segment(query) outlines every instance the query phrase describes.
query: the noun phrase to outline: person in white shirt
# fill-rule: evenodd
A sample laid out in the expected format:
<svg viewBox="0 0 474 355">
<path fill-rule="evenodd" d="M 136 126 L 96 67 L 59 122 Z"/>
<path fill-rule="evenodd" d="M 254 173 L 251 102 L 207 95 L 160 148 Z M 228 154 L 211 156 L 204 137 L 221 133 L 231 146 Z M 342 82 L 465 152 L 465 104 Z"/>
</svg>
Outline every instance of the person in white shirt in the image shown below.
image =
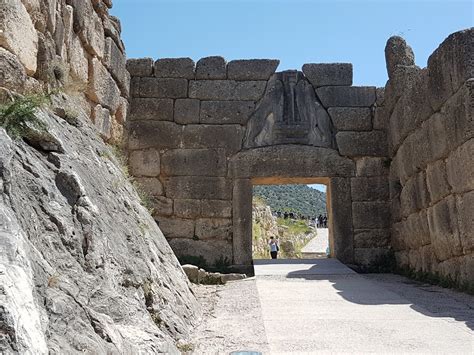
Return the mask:
<svg viewBox="0 0 474 355">
<path fill-rule="evenodd" d="M 278 240 L 275 240 L 273 236 L 271 238 L 270 236 L 269 246 L 270 254 L 272 259 L 277 259 L 278 251 L 279 251 Z"/>
</svg>

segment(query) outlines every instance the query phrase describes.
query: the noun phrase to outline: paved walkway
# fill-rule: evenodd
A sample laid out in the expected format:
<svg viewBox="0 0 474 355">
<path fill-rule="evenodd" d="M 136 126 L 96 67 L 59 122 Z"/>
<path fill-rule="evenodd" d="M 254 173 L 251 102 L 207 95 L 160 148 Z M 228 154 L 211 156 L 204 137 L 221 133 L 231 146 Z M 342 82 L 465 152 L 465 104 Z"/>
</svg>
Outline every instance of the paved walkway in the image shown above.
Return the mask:
<svg viewBox="0 0 474 355">
<path fill-rule="evenodd" d="M 466 323 L 453 319 L 451 314 L 440 317 L 436 314 L 431 312 L 429 308 L 437 309 L 436 301 L 423 307 L 384 286 L 383 282 L 365 277 L 356 273 L 335 259 L 320 259 L 316 260 L 261 260 L 255 261 L 256 282 L 261 305 L 266 336 L 271 354 L 306 353 L 351 353 L 358 354 L 375 353 L 474 354 L 474 313 L 473 308 L 461 317 Z"/>
<path fill-rule="evenodd" d="M 303 247 L 301 251 L 303 258 L 313 258 L 326 257 L 326 252 L 329 245 L 328 232 L 328 228 L 317 228 L 317 236 L 309 241 L 307 245 Z"/>
</svg>

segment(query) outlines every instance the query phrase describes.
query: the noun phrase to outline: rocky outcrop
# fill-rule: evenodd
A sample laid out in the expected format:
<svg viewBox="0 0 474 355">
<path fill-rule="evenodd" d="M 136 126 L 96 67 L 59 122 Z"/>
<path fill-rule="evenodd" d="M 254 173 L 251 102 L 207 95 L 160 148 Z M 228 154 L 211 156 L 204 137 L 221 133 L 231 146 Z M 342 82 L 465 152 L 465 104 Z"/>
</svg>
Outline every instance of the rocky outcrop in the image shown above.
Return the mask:
<svg viewBox="0 0 474 355">
<path fill-rule="evenodd" d="M 36 135 L 34 141 L 13 140 L 0 127 L 0 263 L 0 353 L 60 354 L 85 352 L 102 354 L 161 353 L 179 353 L 175 345 L 178 340 L 187 338 L 199 315 L 199 306 L 190 290 L 187 278 L 157 225 L 145 207 L 141 205 L 138 195 L 122 169 L 111 148 L 105 145 L 86 115 L 80 114 L 71 124 L 60 117 L 42 110 L 36 117 L 47 124 L 48 135 Z M 41 144 L 53 140 L 56 144 Z"/>
</svg>

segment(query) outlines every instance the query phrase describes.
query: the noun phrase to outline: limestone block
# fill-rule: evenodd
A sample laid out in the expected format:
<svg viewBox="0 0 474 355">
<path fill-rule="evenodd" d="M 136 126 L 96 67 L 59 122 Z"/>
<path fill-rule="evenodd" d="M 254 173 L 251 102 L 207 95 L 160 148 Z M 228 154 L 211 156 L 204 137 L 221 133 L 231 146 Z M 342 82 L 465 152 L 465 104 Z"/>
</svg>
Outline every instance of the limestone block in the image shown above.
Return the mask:
<svg viewBox="0 0 474 355">
<path fill-rule="evenodd" d="M 126 68 L 129 72 L 132 77 L 148 77 L 153 75 L 153 67 L 154 63 L 152 58 L 140 58 L 138 59 L 128 59 L 126 63 Z"/>
<path fill-rule="evenodd" d="M 116 113 L 115 112 L 115 117 L 118 123 L 122 124 L 122 125 L 126 122 L 129 111 L 129 101 L 123 97 L 119 97 L 119 106 Z"/>
<path fill-rule="evenodd" d="M 226 68 L 226 62 L 224 58 L 219 56 L 212 56 L 208 57 L 202 58 L 196 63 L 196 71 L 195 75 L 196 79 L 226 79 L 227 75 Z"/>
<path fill-rule="evenodd" d="M 406 250 L 407 248 L 405 237 L 406 235 L 404 230 L 405 226 L 405 222 L 401 221 L 393 224 L 391 230 L 391 243 L 392 248 L 396 251 Z"/>
<path fill-rule="evenodd" d="M 24 5 L 19 1 L 3 1 L 0 13 L 0 46 L 8 50 L 17 56 L 19 60 L 25 68 L 28 75 L 32 75 L 36 72 L 37 66 L 38 40 L 38 36 L 30 17 Z"/>
<path fill-rule="evenodd" d="M 195 234 L 200 240 L 211 239 L 223 239 L 232 240 L 232 221 L 229 219 L 215 219 L 217 218 L 209 219 L 200 219 L 196 220 Z"/>
<path fill-rule="evenodd" d="M 18 92 L 22 92 L 26 84 L 27 79 L 27 75 L 24 67 L 15 55 L 5 49 L 0 47 L 0 66 L 2 69 L 0 72 L 0 87 L 4 87 L 8 89 L 17 91 Z"/>
<path fill-rule="evenodd" d="M 84 46 L 89 53 L 100 58 L 104 58 L 105 36 L 102 21 L 98 14 L 94 10 L 90 1 L 76 0 L 70 0 L 70 5 L 72 5 L 74 9 L 73 15 L 74 23 L 73 22 L 74 31 L 79 34 Z"/>
<path fill-rule="evenodd" d="M 355 229 L 354 232 L 354 248 L 369 248 L 386 247 L 390 246 L 390 229 Z"/>
<path fill-rule="evenodd" d="M 227 176 L 227 161 L 224 149 L 173 149 L 165 152 L 162 157 L 161 162 L 162 170 L 161 168 L 162 175 L 169 176 L 189 176 L 193 175 L 214 176 Z"/>
<path fill-rule="evenodd" d="M 413 169 L 413 163 L 412 165 L 413 156 L 412 151 L 413 153 L 414 148 L 412 148 L 413 143 L 413 139 L 406 139 L 400 147 L 396 155 L 393 160 L 397 165 L 399 178 L 400 177 L 401 184 L 405 184 L 408 179 L 416 173 Z"/>
<path fill-rule="evenodd" d="M 165 197 L 163 196 L 154 196 L 152 199 L 153 212 L 153 216 L 156 220 L 159 216 L 171 216 L 173 213 L 173 200 Z"/>
<path fill-rule="evenodd" d="M 467 283 L 472 287 L 474 284 L 474 256 L 473 254 L 469 254 L 459 258 L 458 260 L 459 264 L 459 278 L 458 278 L 461 283 Z"/>
<path fill-rule="evenodd" d="M 266 85 L 266 81 L 245 81 L 223 80 L 199 80 L 195 81 L 190 81 L 189 86 L 189 97 L 204 100 L 231 100 L 235 101 L 244 100 L 253 100 L 255 101 L 261 98 L 264 92 Z"/>
<path fill-rule="evenodd" d="M 233 245 L 233 263 L 236 265 L 252 265 L 252 184 L 250 179 L 236 179 L 234 181 L 232 197 L 233 205 L 233 237 L 232 241 Z"/>
<path fill-rule="evenodd" d="M 176 176 L 174 177 L 170 177 L 164 178 L 165 195 L 170 198 L 177 199 L 218 199 L 225 200 L 230 199 L 232 191 L 232 185 L 230 180 L 225 178 L 219 177 L 197 176 Z"/>
<path fill-rule="evenodd" d="M 154 76 L 160 78 L 177 78 L 194 79 L 194 69 L 195 65 L 193 60 L 190 58 L 165 58 L 155 61 L 154 68 Z"/>
<path fill-rule="evenodd" d="M 330 198 L 331 214 L 329 217 L 333 228 L 332 232 L 334 237 L 334 245 L 329 245 L 333 249 L 333 255 L 339 260 L 344 263 L 354 263 L 354 240 L 353 229 L 356 225 L 353 221 L 353 215 L 351 203 L 350 179 L 346 178 L 330 178 Z"/>
<path fill-rule="evenodd" d="M 134 121 L 139 120 L 169 121 L 173 121 L 173 99 L 143 98 L 133 98 L 131 101 L 130 113 L 129 118 Z"/>
<path fill-rule="evenodd" d="M 176 78 L 156 78 L 144 77 L 140 79 L 140 84 L 139 95 L 142 97 L 169 98 L 175 99 L 180 98 L 185 98 L 187 94 L 188 83 L 186 79 Z"/>
<path fill-rule="evenodd" d="M 187 276 L 190 282 L 195 283 L 197 284 L 199 281 L 199 267 L 193 265 L 187 264 L 183 265 L 182 264 L 182 268 L 185 273 Z"/>
<path fill-rule="evenodd" d="M 208 265 L 214 265 L 217 260 L 226 258 L 232 259 L 232 243 L 228 241 L 222 240 L 203 241 L 179 238 L 172 239 L 168 239 L 170 246 L 178 257 L 183 256 L 195 255 L 202 256 L 206 260 Z"/>
<path fill-rule="evenodd" d="M 232 205 L 231 201 L 223 200 L 211 200 L 207 199 L 201 201 L 201 213 L 202 217 L 228 218 L 232 217 Z"/>
<path fill-rule="evenodd" d="M 316 89 L 316 93 L 324 107 L 370 107 L 375 103 L 376 95 L 376 87 L 364 87 L 342 86 L 328 86 L 326 87 L 321 87 Z"/>
<path fill-rule="evenodd" d="M 384 229 L 389 228 L 390 224 L 390 211 L 388 202 L 378 201 L 373 201 L 369 202 L 352 202 L 352 213 L 353 223 L 354 229 Z M 331 208 L 335 208 L 334 206 Z"/>
<path fill-rule="evenodd" d="M 388 167 L 388 162 L 386 158 L 374 157 L 363 157 L 356 160 L 356 176 L 380 176 L 387 175 L 389 170 Z"/>
<path fill-rule="evenodd" d="M 449 184 L 450 184 L 454 192 L 458 193 L 468 191 L 474 189 L 474 139 L 470 139 L 450 154 L 446 162 L 446 166 Z"/>
<path fill-rule="evenodd" d="M 288 174 L 295 177 L 310 177 L 321 176 L 325 177 L 346 176 L 353 176 L 355 173 L 355 165 L 352 160 L 342 157 L 336 151 L 331 149 L 314 147 L 293 145 L 279 145 L 253 149 L 240 152 L 231 159 L 229 170 L 233 177 L 240 178 L 277 177 L 288 176 Z"/>
<path fill-rule="evenodd" d="M 303 65 L 302 70 L 305 75 L 313 86 L 315 88 L 323 86 L 348 86 L 352 85 L 353 68 L 351 63 L 311 63 Z"/>
<path fill-rule="evenodd" d="M 387 156 L 387 140 L 386 133 L 382 131 L 358 132 L 343 132 L 345 131 L 336 133 L 336 139 L 340 154 L 346 156 Z"/>
<path fill-rule="evenodd" d="M 183 238 L 192 239 L 194 236 L 195 223 L 194 220 L 188 219 L 184 219 L 158 216 L 157 219 L 158 225 L 161 230 L 166 238 Z M 197 255 L 192 252 L 187 255 Z"/>
<path fill-rule="evenodd" d="M 182 127 L 172 122 L 160 121 L 137 121 L 133 122 L 130 122 L 129 131 L 128 149 L 132 150 L 152 148 L 177 148 L 181 146 L 183 132 Z"/>
<path fill-rule="evenodd" d="M 372 112 L 370 108 L 346 107 L 337 107 L 332 108 L 328 108 L 328 112 L 337 131 L 368 131 L 372 129 Z"/>
<path fill-rule="evenodd" d="M 120 88 L 123 95 L 127 97 L 129 93 L 129 89 L 128 74 L 126 68 L 126 60 L 125 56 L 110 37 L 107 37 L 105 41 L 105 52 L 104 63 L 106 67 L 111 73 L 114 78 L 117 82 Z"/>
<path fill-rule="evenodd" d="M 174 215 L 178 217 L 185 218 L 192 218 L 194 219 L 201 216 L 201 200 L 189 199 L 174 199 Z"/>
<path fill-rule="evenodd" d="M 242 146 L 242 141 L 244 133 L 243 127 L 239 125 L 209 125 L 202 124 L 198 125 L 187 125 L 183 128 L 183 132 L 182 136 L 183 140 L 183 146 L 187 148 L 226 148 L 228 153 L 234 153 L 240 150 Z"/>
<path fill-rule="evenodd" d="M 463 253 L 466 254 L 470 253 L 474 253 L 474 191 L 471 191 L 464 194 L 457 196 L 456 201 L 458 216 L 457 214 L 458 221 L 459 231 L 461 243 L 463 247 Z"/>
<path fill-rule="evenodd" d="M 377 107 L 376 107 L 373 119 L 373 128 L 376 130 L 387 130 L 389 127 L 390 116 L 390 112 L 387 107 L 383 106 L 379 106 Z"/>
<path fill-rule="evenodd" d="M 255 109 L 255 105 L 254 101 L 204 101 L 201 103 L 200 118 L 200 122 L 210 124 L 238 124 L 245 125 Z"/>
<path fill-rule="evenodd" d="M 133 98 L 139 97 L 140 95 L 140 77 L 132 77 L 130 81 L 130 96 Z"/>
<path fill-rule="evenodd" d="M 385 48 L 385 56 L 388 76 L 392 80 L 394 71 L 396 70 L 398 66 L 410 66 L 414 65 L 414 54 L 411 48 L 402 37 L 397 36 L 393 36 L 388 39 Z"/>
<path fill-rule="evenodd" d="M 447 179 L 446 165 L 443 159 L 429 165 L 428 166 L 426 171 L 427 185 L 428 191 L 430 195 L 431 202 L 433 203 L 438 201 L 446 196 L 450 193 L 450 186 Z"/>
<path fill-rule="evenodd" d="M 154 149 L 149 149 L 145 150 L 130 151 L 128 162 L 129 163 L 130 171 L 133 176 L 155 177 L 160 174 L 160 154 L 158 150 Z"/>
<path fill-rule="evenodd" d="M 177 99 L 175 102 L 174 119 L 176 123 L 182 124 L 199 123 L 200 101 L 195 99 Z"/>
<path fill-rule="evenodd" d="M 457 219 L 458 213 L 455 198 L 451 195 L 440 201 L 432 207 L 428 209 L 428 221 L 431 239 L 431 243 L 433 246 L 438 260 L 442 261 L 454 256 L 462 254 L 462 244 L 460 238 Z"/>
<path fill-rule="evenodd" d="M 389 248 L 354 248 L 354 261 L 357 265 L 368 266 L 386 265 L 389 260 Z"/>
<path fill-rule="evenodd" d="M 135 177 L 134 180 L 138 183 L 139 189 L 143 191 L 147 196 L 148 197 L 153 198 L 151 197 L 159 196 L 163 195 L 163 187 L 159 179 L 154 177 Z"/>
<path fill-rule="evenodd" d="M 384 201 L 389 199 L 389 194 L 388 181 L 387 177 L 381 176 L 383 177 L 359 177 L 351 178 L 351 193 L 353 201 L 363 201 L 384 200 Z"/>
<path fill-rule="evenodd" d="M 429 134 L 428 130 L 425 125 L 420 128 L 416 130 L 413 134 L 409 136 L 411 142 L 411 146 L 413 150 L 411 151 L 412 157 L 411 161 L 412 165 L 412 171 L 414 172 L 418 171 L 425 170 L 428 162 L 431 161 L 431 154 L 430 145 L 433 143 L 429 141 Z"/>
<path fill-rule="evenodd" d="M 105 16 L 103 18 L 102 17 L 104 29 L 104 33 L 106 37 L 110 37 L 115 43 L 122 53 L 125 53 L 125 47 L 120 37 L 121 33 L 121 27 L 120 20 L 117 18 L 113 16 Z"/>
<path fill-rule="evenodd" d="M 252 59 L 248 60 L 235 60 L 228 63 L 227 68 L 227 75 L 228 79 L 239 80 L 268 80 L 275 71 L 279 64 L 279 60 L 261 59 Z"/>
<path fill-rule="evenodd" d="M 113 115 L 115 113 L 119 105 L 120 92 L 114 80 L 110 74 L 97 58 L 93 58 L 89 64 L 89 73 L 90 75 L 88 88 L 86 93 L 89 99 L 97 103 L 99 103 L 110 110 Z"/>
<path fill-rule="evenodd" d="M 406 217 L 412 213 L 428 207 L 430 201 L 429 196 L 428 189 L 426 183 L 426 177 L 425 172 L 420 172 L 409 179 L 403 187 L 400 195 L 401 207 L 401 212 L 403 217 Z"/>
<path fill-rule="evenodd" d="M 474 52 L 472 49 L 474 46 L 474 29 L 470 28 L 462 31 L 459 31 L 448 36 L 428 59 L 428 82 L 429 94 L 428 99 L 434 111 L 437 111 L 449 97 L 456 93 L 466 80 L 474 77 Z"/>
<path fill-rule="evenodd" d="M 112 128 L 112 124 L 110 115 L 110 111 L 108 109 L 104 108 L 100 105 L 95 105 L 92 111 L 92 117 L 94 124 L 98 130 L 101 136 L 104 140 L 108 140 L 111 138 Z"/>
</svg>

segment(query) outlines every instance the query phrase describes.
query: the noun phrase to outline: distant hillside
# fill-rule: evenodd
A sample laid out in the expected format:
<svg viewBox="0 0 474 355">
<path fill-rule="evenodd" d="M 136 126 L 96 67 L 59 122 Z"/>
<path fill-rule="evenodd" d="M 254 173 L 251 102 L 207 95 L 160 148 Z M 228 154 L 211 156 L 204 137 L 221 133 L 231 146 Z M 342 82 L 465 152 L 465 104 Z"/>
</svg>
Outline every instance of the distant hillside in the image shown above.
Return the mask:
<svg viewBox="0 0 474 355">
<path fill-rule="evenodd" d="M 294 212 L 308 216 L 315 216 L 326 213 L 326 194 L 322 192 L 304 185 L 258 185 L 253 187 L 253 193 L 255 197 L 260 197 L 271 207 L 272 211 L 285 211 Z"/>
</svg>

